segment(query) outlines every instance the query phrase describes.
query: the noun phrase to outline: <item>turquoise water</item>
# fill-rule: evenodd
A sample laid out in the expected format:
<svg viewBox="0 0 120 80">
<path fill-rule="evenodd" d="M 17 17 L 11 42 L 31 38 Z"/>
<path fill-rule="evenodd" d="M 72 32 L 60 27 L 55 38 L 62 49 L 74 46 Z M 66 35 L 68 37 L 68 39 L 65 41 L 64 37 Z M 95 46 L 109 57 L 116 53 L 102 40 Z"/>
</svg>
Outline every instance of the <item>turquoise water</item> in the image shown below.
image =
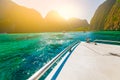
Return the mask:
<svg viewBox="0 0 120 80">
<path fill-rule="evenodd" d="M 113 35 L 109 34 L 102 34 L 86 32 L 87 33 L 81 32 L 71 32 L 69 33 L 48 33 L 26 34 L 0 34 L 0 80 L 25 80 L 31 76 L 34 73 L 38 70 L 54 57 L 66 47 L 73 42 L 77 40 L 85 41 L 86 37 L 90 37 L 92 39 L 90 40 L 99 39 L 103 39 L 116 40 L 120 41 L 120 37 L 119 36 L 120 34 Z"/>
</svg>

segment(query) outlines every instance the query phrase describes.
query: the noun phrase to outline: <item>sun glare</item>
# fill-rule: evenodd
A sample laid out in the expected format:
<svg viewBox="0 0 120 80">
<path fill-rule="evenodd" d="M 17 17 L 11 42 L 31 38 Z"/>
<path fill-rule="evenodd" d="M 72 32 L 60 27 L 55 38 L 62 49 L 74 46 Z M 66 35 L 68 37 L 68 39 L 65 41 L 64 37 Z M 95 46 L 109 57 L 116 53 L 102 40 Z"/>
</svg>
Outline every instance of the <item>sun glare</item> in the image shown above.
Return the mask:
<svg viewBox="0 0 120 80">
<path fill-rule="evenodd" d="M 69 7 L 64 7 L 66 8 L 62 8 L 57 10 L 61 16 L 67 20 L 72 17 L 74 17 L 75 13 L 73 9 Z"/>
</svg>

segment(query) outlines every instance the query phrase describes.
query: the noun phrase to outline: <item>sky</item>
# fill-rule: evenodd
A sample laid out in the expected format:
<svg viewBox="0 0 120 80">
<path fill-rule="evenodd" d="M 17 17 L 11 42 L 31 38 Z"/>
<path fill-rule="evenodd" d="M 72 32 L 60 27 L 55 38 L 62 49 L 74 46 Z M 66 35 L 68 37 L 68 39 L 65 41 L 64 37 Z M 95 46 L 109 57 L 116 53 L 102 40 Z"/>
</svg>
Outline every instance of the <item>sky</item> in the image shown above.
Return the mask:
<svg viewBox="0 0 120 80">
<path fill-rule="evenodd" d="M 11 0 L 13 1 L 20 5 L 30 8 L 32 8 L 40 12 L 40 13 L 44 18 L 48 12 L 52 10 L 56 10 L 60 15 L 66 19 L 68 19 L 72 17 L 74 17 L 82 19 L 87 19 L 89 23 L 90 21 L 93 16 L 95 12 L 95 11 L 99 5 L 103 3 L 105 0 Z"/>
</svg>

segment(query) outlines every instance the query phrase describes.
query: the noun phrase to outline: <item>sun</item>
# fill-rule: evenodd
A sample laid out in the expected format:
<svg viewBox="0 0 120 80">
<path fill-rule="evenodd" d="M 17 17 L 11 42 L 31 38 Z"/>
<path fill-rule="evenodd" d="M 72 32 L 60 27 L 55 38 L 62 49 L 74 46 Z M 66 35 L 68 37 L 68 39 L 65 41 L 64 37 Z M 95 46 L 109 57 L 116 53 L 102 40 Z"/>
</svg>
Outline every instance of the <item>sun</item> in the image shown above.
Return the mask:
<svg viewBox="0 0 120 80">
<path fill-rule="evenodd" d="M 72 17 L 74 17 L 75 13 L 73 8 L 69 7 L 65 7 L 61 8 L 57 10 L 61 16 L 67 20 Z"/>
</svg>

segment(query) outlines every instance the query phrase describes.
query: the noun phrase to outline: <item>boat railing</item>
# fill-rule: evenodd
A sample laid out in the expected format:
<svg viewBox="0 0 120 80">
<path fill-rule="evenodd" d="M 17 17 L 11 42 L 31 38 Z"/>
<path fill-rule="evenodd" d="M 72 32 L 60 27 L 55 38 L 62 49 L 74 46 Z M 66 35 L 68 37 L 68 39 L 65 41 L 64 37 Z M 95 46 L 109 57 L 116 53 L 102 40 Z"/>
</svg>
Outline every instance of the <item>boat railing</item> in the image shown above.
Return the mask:
<svg viewBox="0 0 120 80">
<path fill-rule="evenodd" d="M 103 40 L 98 39 L 94 40 L 94 42 L 98 42 L 103 43 L 101 42 L 106 43 L 115 43 L 120 44 L 120 41 L 107 40 Z"/>
<path fill-rule="evenodd" d="M 74 49 L 74 47 L 80 43 L 80 41 L 77 41 L 71 44 L 71 45 L 67 47 L 55 57 L 44 66 L 32 75 L 28 80 L 36 80 L 40 79 L 49 68 L 53 66 L 54 62 L 55 64 L 57 60 L 58 61 L 65 53 L 70 52 Z"/>
</svg>

